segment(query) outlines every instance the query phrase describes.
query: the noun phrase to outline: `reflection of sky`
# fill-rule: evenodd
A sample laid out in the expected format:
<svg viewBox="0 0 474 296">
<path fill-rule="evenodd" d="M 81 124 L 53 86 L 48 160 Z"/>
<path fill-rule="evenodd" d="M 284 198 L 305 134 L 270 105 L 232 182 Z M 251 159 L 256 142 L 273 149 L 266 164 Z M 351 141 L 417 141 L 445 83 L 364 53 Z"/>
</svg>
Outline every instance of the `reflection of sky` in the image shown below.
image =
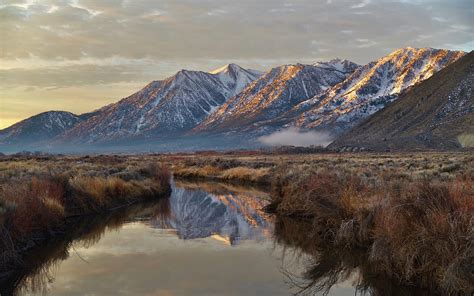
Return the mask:
<svg viewBox="0 0 474 296">
<path fill-rule="evenodd" d="M 284 276 L 279 272 L 280 262 L 278 256 L 273 255 L 273 243 L 268 241 L 259 243 L 247 241 L 234 247 L 227 246 L 225 242 L 214 238 L 208 238 L 192 240 L 181 240 L 172 232 L 154 229 L 140 223 L 133 223 L 124 226 L 121 230 L 109 232 L 95 245 L 88 249 L 76 247 L 77 254 L 72 250 L 70 258 L 62 263 L 51 286 L 51 294 L 56 295 L 82 295 L 86 294 L 97 295 L 289 295 Z"/>
<path fill-rule="evenodd" d="M 77 245 L 70 251 L 70 257 L 60 263 L 49 286 L 48 294 L 55 295 L 291 295 L 291 290 L 283 271 L 301 275 L 304 265 L 297 259 L 291 259 L 291 253 L 284 256 L 282 248 L 275 245 L 270 236 L 256 237 L 248 237 L 232 247 L 226 233 L 215 233 L 210 236 L 184 240 L 178 237 L 177 230 L 157 228 L 152 219 L 127 223 L 117 230 L 107 230 L 98 243 L 88 248 Z M 256 209 L 259 202 L 253 203 L 243 196 L 241 200 L 223 198 L 218 199 L 213 195 L 215 201 L 224 200 L 228 207 L 244 208 L 251 213 L 248 207 Z M 335 289 L 331 295 L 353 295 L 354 290 L 347 284 Z M 266 228 L 270 222 L 256 225 Z"/>
</svg>

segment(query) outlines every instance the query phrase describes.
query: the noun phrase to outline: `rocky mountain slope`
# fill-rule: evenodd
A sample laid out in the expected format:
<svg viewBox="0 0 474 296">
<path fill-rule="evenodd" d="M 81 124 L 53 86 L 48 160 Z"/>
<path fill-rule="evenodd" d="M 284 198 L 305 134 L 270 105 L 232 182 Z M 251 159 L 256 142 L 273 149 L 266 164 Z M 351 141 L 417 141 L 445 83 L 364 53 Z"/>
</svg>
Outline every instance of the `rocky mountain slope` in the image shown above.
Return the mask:
<svg viewBox="0 0 474 296">
<path fill-rule="evenodd" d="M 49 111 L 31 117 L 17 123 L 12 126 L 2 130 L 0 130 L 0 145 L 15 145 L 33 143 L 33 142 L 50 140 L 75 126 L 76 125 L 83 120 L 81 117 L 69 112 L 59 111 Z"/>
<path fill-rule="evenodd" d="M 127 98 L 98 110 L 95 115 L 76 126 L 61 137 L 64 140 L 86 142 L 90 143 L 130 138 L 138 136 L 143 137 L 160 136 L 175 133 L 193 128 L 231 97 L 238 93 L 250 83 L 259 77 L 260 73 L 256 71 L 244 69 L 234 64 L 230 64 L 211 73 L 196 71 L 183 70 L 171 77 L 162 81 L 153 81 L 143 89 Z"/>
<path fill-rule="evenodd" d="M 423 48 L 418 49 L 407 47 L 399 50 L 357 69 L 347 79 L 322 93 L 300 103 L 284 114 L 267 122 L 262 122 L 260 126 L 286 126 L 293 125 L 305 129 L 321 130 L 328 131 L 335 136 L 351 128 L 370 115 L 383 108 L 386 104 L 396 100 L 399 94 L 408 88 L 428 78 L 441 69 L 463 56 L 465 52 Z"/>
<path fill-rule="evenodd" d="M 383 150 L 390 149 L 398 150 L 425 149 L 445 149 L 458 148 L 462 146 L 474 146 L 474 95 L 473 91 L 474 79 L 474 52 L 472 52 L 435 74 L 429 79 L 415 86 L 400 96 L 398 100 L 390 104 L 385 108 L 376 113 L 361 124 L 331 144 L 330 148 L 348 150 L 369 149 Z"/>
<path fill-rule="evenodd" d="M 312 107 L 297 118 L 297 125 L 306 128 L 329 128 L 334 132 L 344 131 L 353 126 L 368 116 L 383 108 L 385 104 L 395 100 L 402 91 L 428 78 L 447 65 L 455 61 L 464 54 L 464 52 L 433 49 L 429 48 L 402 48 L 374 62 L 368 64 L 358 70 L 345 81 L 323 94 L 305 102 L 296 107 L 304 110 L 308 105 Z"/>
<path fill-rule="evenodd" d="M 56 120 L 43 114 L 20 123 L 0 132 L 0 147 L 12 146 L 10 150 L 18 150 L 17 143 L 31 143 L 34 148 L 37 143 L 46 144 L 46 148 L 63 147 L 74 150 L 81 146 L 105 149 L 111 147 L 126 146 L 127 151 L 135 149 L 164 149 L 172 151 L 186 146 L 196 150 L 205 149 L 258 147 L 261 143 L 257 139 L 263 135 L 267 135 L 279 130 L 295 126 L 304 130 L 321 130 L 334 136 L 340 135 L 393 102 L 402 94 L 465 55 L 465 52 L 426 48 L 413 48 L 407 47 L 396 51 L 364 66 L 360 66 L 346 60 L 335 60 L 308 65 L 299 64 L 276 67 L 265 73 L 244 69 L 232 63 L 212 72 L 183 70 L 164 80 L 154 81 L 133 95 L 88 114 L 78 116 L 65 112 L 50 112 L 64 116 Z"/>
<path fill-rule="evenodd" d="M 303 65 L 301 64 L 280 66 L 272 69 L 246 88 L 239 94 L 231 98 L 199 125 L 195 130 L 198 131 L 217 132 L 229 130 L 241 130 L 246 127 L 254 125 L 259 122 L 265 121 L 276 117 L 286 112 L 299 103 L 321 93 L 346 79 L 350 74 L 356 70 L 359 66 L 349 61 L 336 59 L 328 62 L 311 65 Z"/>
</svg>

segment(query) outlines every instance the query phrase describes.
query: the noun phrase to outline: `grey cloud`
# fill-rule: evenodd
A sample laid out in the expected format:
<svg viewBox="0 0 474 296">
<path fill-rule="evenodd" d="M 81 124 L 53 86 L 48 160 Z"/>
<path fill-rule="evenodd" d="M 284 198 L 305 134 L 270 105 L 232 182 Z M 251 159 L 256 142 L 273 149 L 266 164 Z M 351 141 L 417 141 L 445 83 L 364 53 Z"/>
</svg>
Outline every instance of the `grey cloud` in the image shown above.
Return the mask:
<svg viewBox="0 0 474 296">
<path fill-rule="evenodd" d="M 472 37 L 472 31 L 448 35 L 444 24 L 433 23 L 433 17 L 442 17 L 450 24 L 472 28 L 472 9 L 466 9 L 468 1 L 455 1 L 448 3 L 430 2 L 431 10 L 417 3 L 386 1 L 362 1 L 355 5 L 353 1 L 335 1 L 329 5 L 323 2 L 306 0 L 295 1 L 290 7 L 284 0 L 266 1 L 229 1 L 225 0 L 191 1 L 106 1 L 78 0 L 77 4 L 46 1 L 35 7 L 28 7 L 31 15 L 25 19 L 14 18 L 9 21 L 2 18 L 2 27 L 10 28 L 21 27 L 5 37 L 13 45 L 5 48 L 5 58 L 23 57 L 31 54 L 44 58 L 64 57 L 70 59 L 80 58 L 83 52 L 96 57 L 116 55 L 132 58 L 152 57 L 157 59 L 248 58 L 270 58 L 311 57 L 313 51 L 307 40 L 323 40 L 330 45 L 333 55 L 353 59 L 357 62 L 365 62 L 385 53 L 385 48 L 397 48 L 408 43 L 417 43 L 416 38 L 409 30 L 398 30 L 404 23 L 417 28 L 427 34 L 432 34 L 438 39 L 443 38 L 446 43 L 463 43 Z M 383 46 L 372 50 L 352 49 L 353 41 L 358 38 L 370 39 Z M 39 26 L 67 27 L 67 36 L 42 31 Z M 12 11 L 10 6 L 3 8 L 2 16 L 18 16 L 22 9 Z M 142 15 L 150 15 L 153 11 L 166 12 L 153 21 Z M 58 10 L 47 14 L 48 9 L 54 2 Z M 415 46 L 436 46 L 419 42 Z M 349 30 L 355 33 L 341 35 L 340 32 Z M 90 12 L 101 12 L 98 16 Z M 360 15 L 356 10 L 367 14 Z M 350 9 L 353 5 L 359 9 Z"/>
<path fill-rule="evenodd" d="M 92 79 L 80 77 L 81 70 L 84 76 L 97 77 L 104 74 L 105 80 L 118 81 L 132 81 L 163 78 L 181 68 L 208 69 L 211 63 L 217 60 L 226 63 L 237 60 L 252 68 L 265 69 L 289 61 L 300 62 L 330 59 L 335 57 L 346 58 L 362 64 L 380 57 L 397 48 L 406 46 L 423 47 L 442 47 L 448 44 L 467 44 L 474 39 L 472 24 L 473 10 L 469 0 L 453 0 L 448 3 L 434 0 L 416 1 L 324 1 L 302 0 L 289 2 L 284 0 L 263 1 L 245 0 L 240 1 L 222 0 L 164 0 L 160 1 L 130 0 L 117 1 L 79 0 L 61 1 L 43 0 L 24 8 L 21 1 L 10 0 L 0 5 L 0 30 L 3 43 L 0 60 L 26 59 L 32 57 L 44 60 L 79 60 L 85 58 L 107 59 L 113 56 L 121 57 L 126 60 L 149 59 L 155 62 L 147 70 L 157 76 L 140 73 L 140 69 L 125 64 L 123 68 L 98 66 L 56 69 L 45 67 L 45 74 L 35 70 L 2 70 L 8 84 L 33 83 L 37 85 L 60 84 L 46 81 L 59 75 L 58 80 L 64 83 L 87 84 Z M 172 66 L 163 68 L 161 62 Z"/>
</svg>

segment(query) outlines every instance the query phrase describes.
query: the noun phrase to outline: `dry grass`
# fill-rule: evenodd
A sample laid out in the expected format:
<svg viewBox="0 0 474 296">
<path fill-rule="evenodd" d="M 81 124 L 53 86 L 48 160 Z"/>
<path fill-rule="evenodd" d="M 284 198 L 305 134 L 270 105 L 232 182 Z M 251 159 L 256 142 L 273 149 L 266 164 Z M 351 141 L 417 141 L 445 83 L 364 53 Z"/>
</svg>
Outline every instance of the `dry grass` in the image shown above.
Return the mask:
<svg viewBox="0 0 474 296">
<path fill-rule="evenodd" d="M 261 168 L 257 169 L 242 167 L 235 167 L 237 168 L 226 169 L 222 174 L 222 180 L 238 180 L 243 182 L 260 183 L 266 183 L 270 180 L 269 168 Z"/>
<path fill-rule="evenodd" d="M 0 226 L 12 228 L 11 212 L 29 213 L 34 210 L 37 216 L 19 219 L 15 223 L 33 233 L 44 221 L 61 223 L 63 217 L 80 212 L 75 207 L 93 212 L 124 202 L 132 201 L 135 196 L 143 196 L 153 191 L 153 186 L 164 188 L 169 174 L 165 168 L 150 163 L 164 163 L 171 168 L 174 176 L 180 178 L 217 180 L 251 184 L 272 184 L 272 204 L 268 209 L 282 216 L 289 216 L 309 224 L 311 232 L 305 232 L 305 247 L 324 245 L 328 251 L 336 250 L 349 266 L 356 264 L 348 254 L 364 253 L 362 268 L 369 269 L 372 277 L 382 273 L 392 278 L 401 285 L 423 287 L 436 294 L 468 294 L 474 292 L 473 263 L 474 219 L 474 156 L 469 153 L 425 153 L 379 154 L 374 153 L 278 155 L 272 154 L 223 154 L 208 153 L 191 155 L 133 156 L 126 157 L 114 156 L 44 159 L 21 159 L 0 161 L 0 192 L 11 192 L 8 198 L 0 198 Z M 326 263 L 348 275 L 339 261 Z M 333 282 L 338 275 L 328 270 L 330 279 L 323 287 Z M 318 270 L 313 270 L 314 278 L 325 275 Z M 34 196 L 41 198 L 21 199 L 14 196 Z"/>
<path fill-rule="evenodd" d="M 195 178 L 215 180 L 224 180 L 223 175 L 227 170 L 239 167 L 244 167 L 250 169 L 257 169 L 264 168 L 268 169 L 268 177 L 256 182 L 271 183 L 282 168 L 287 169 L 286 173 L 290 174 L 294 171 L 302 176 L 319 171 L 330 171 L 339 172 L 349 175 L 356 175 L 368 182 L 378 182 L 389 179 L 402 180 L 422 180 L 426 179 L 453 180 L 459 175 L 474 176 L 474 155 L 467 153 L 394 153 L 389 154 L 371 153 L 331 154 L 299 154 L 295 155 L 281 154 L 265 154 L 249 155 L 241 154 L 171 155 L 160 156 L 161 161 L 168 163 L 172 170 L 175 177 L 191 179 Z M 232 181 L 239 182 L 238 175 Z"/>
<path fill-rule="evenodd" d="M 182 178 L 193 179 L 202 179 L 215 180 L 248 184 L 248 183 L 259 184 L 268 184 L 270 181 L 270 168 L 252 168 L 241 166 L 226 169 L 222 169 L 210 165 L 206 165 L 202 167 L 178 167 L 173 170 L 174 176 Z"/>
<path fill-rule="evenodd" d="M 166 167 L 148 159 L 132 159 L 113 157 L 100 157 L 96 158 L 19 159 L 0 161 L 0 242 L 1 258 L 13 257 L 18 250 L 29 247 L 53 235 L 70 217 L 87 214 L 102 213 L 109 210 L 145 200 L 154 199 L 167 196 L 170 191 L 169 181 L 170 173 Z"/>
<path fill-rule="evenodd" d="M 268 206 L 268 210 L 284 216 L 298 219 L 311 225 L 310 240 L 305 244 L 312 245 L 321 244 L 338 250 L 340 256 L 348 258 L 348 266 L 355 263 L 346 254 L 363 253 L 365 262 L 361 266 L 370 271 L 371 278 L 383 273 L 399 285 L 407 287 L 421 287 L 430 294 L 474 294 L 474 274 L 473 270 L 474 250 L 474 155 L 468 153 L 408 153 L 390 154 L 368 153 L 288 155 L 211 155 L 183 155 L 172 161 L 174 176 L 188 178 L 194 177 L 260 184 L 272 183 L 272 203 Z M 320 290 L 325 290 L 339 278 L 341 270 L 347 277 L 347 269 L 339 261 L 321 263 L 333 265 L 337 272 L 316 270 L 317 274 L 328 276 L 329 280 L 323 283 Z"/>
<path fill-rule="evenodd" d="M 447 179 L 429 180 L 401 179 L 383 174 L 377 182 L 349 174 L 325 170 L 306 174 L 294 172 L 293 174 L 279 176 L 273 185 L 273 201 L 268 210 L 282 215 L 305 220 L 312 224 L 316 235 L 328 244 L 352 250 L 363 247 L 370 255 L 368 260 L 376 266 L 378 270 L 404 284 L 420 286 L 435 292 L 456 293 L 474 293 L 474 276 L 472 271 L 474 232 L 474 180 L 468 175 L 458 175 L 455 180 Z"/>
</svg>

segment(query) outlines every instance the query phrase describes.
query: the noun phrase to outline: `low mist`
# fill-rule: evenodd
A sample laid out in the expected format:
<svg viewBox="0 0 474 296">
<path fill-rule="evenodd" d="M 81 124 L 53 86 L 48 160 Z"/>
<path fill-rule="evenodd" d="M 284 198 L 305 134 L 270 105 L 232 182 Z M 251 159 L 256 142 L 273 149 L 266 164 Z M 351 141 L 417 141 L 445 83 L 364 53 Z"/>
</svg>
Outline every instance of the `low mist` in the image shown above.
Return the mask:
<svg viewBox="0 0 474 296">
<path fill-rule="evenodd" d="M 311 146 L 320 146 L 325 147 L 330 144 L 333 140 L 329 133 L 325 132 L 318 132 L 312 131 L 302 132 L 294 127 L 290 127 L 290 128 L 276 132 L 272 134 L 265 136 L 259 137 L 259 141 L 263 144 L 270 146 L 300 146 L 304 147 Z"/>
</svg>

